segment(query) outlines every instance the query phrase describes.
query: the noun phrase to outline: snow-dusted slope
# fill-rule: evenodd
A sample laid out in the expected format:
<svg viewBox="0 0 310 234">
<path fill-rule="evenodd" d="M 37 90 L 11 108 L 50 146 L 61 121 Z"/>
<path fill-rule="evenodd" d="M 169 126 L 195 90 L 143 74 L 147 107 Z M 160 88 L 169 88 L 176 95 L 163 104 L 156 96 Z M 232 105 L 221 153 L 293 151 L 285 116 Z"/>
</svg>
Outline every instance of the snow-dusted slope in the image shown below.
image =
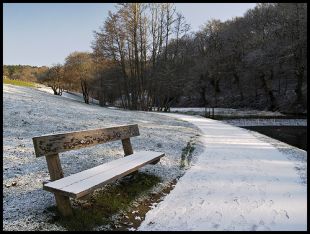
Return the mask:
<svg viewBox="0 0 310 234">
<path fill-rule="evenodd" d="M 203 142 L 206 148 L 195 163 L 178 182 L 173 191 L 154 209 L 148 212 L 145 219 L 138 230 L 254 230 L 307 230 L 307 186 L 294 168 L 300 163 L 296 158 L 289 157 L 267 142 L 262 141 L 248 131 L 218 121 L 197 117 L 173 114 L 172 116 L 194 123 L 203 131 Z M 305 150 L 300 153 L 306 155 Z"/>
<path fill-rule="evenodd" d="M 174 114 L 170 116 L 182 118 L 180 120 L 157 114 L 116 110 L 85 104 L 80 101 L 57 96 L 39 90 L 9 85 L 4 85 L 3 90 L 3 167 L 3 230 L 62 230 L 62 228 L 47 222 L 52 214 L 45 209 L 55 204 L 52 193 L 42 190 L 42 181 L 49 179 L 45 158 L 35 158 L 31 138 L 39 135 L 106 127 L 114 125 L 138 123 L 141 135 L 132 139 L 133 150 L 153 150 L 165 152 L 166 156 L 159 164 L 146 166 L 143 170 L 159 175 L 167 182 L 183 173 L 179 167 L 182 147 L 185 147 L 190 138 L 200 132 L 191 122 L 198 126 L 204 133 L 201 139 L 205 145 L 205 152 L 199 144 L 194 151 L 196 155 L 195 163 L 178 182 L 175 188 L 155 209 L 150 211 L 139 230 L 306 230 L 307 226 L 306 218 L 307 214 L 306 183 L 301 183 L 305 177 L 306 162 L 300 162 L 299 157 L 292 157 L 293 148 L 288 152 L 290 156 L 276 149 L 269 137 L 258 139 L 259 135 L 221 122 L 197 117 Z M 73 173 L 122 157 L 123 153 L 120 142 L 112 142 L 107 144 L 63 153 L 60 157 L 65 175 Z M 301 150 L 295 154 L 306 156 L 306 152 Z"/>
<path fill-rule="evenodd" d="M 84 103 L 83 95 L 81 93 L 71 92 L 64 91 L 61 97 L 70 99 L 78 101 Z M 37 84 L 37 88 L 41 91 L 48 93 L 53 94 L 53 92 L 51 88 L 41 84 Z M 89 100 L 90 104 L 99 104 L 99 101 L 95 99 L 91 98 Z"/>
<path fill-rule="evenodd" d="M 199 129 L 190 123 L 150 113 L 129 111 L 113 110 L 95 105 L 88 105 L 82 102 L 51 94 L 44 90 L 8 85 L 4 84 L 3 89 L 3 199 L 3 230 L 59 230 L 63 228 L 46 222 L 53 215 L 46 208 L 55 205 L 53 194 L 42 189 L 42 182 L 49 179 L 45 157 L 35 158 L 32 137 L 41 135 L 108 127 L 115 125 L 131 124 L 138 123 L 141 135 L 131 139 L 134 151 L 145 150 L 151 150 L 165 152 L 166 156 L 157 165 L 149 165 L 140 169 L 160 176 L 165 182 L 170 181 L 183 173 L 180 167 L 182 150 L 187 144 L 191 137 L 199 133 Z M 65 176 L 74 173 L 87 169 L 124 156 L 121 141 L 115 141 L 103 145 L 62 153 L 60 157 Z M 199 146 L 197 146 L 195 152 L 199 153 Z"/>
</svg>

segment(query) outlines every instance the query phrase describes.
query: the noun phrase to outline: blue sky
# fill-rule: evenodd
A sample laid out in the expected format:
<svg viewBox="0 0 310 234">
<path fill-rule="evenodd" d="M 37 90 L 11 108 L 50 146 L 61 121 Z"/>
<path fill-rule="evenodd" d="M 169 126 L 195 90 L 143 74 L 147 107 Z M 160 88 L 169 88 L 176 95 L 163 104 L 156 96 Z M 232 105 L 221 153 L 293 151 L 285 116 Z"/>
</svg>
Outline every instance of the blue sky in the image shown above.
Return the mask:
<svg viewBox="0 0 310 234">
<path fill-rule="evenodd" d="M 66 56 L 75 51 L 87 51 L 92 52 L 90 46 L 93 39 L 93 31 L 98 30 L 105 20 L 109 10 L 115 11 L 115 3 L 12 3 L 7 3 L 3 5 L 3 46 L 4 50 L 3 59 L 3 63 L 7 65 L 12 64 L 24 64 L 36 66 L 50 65 L 58 63 L 63 63 Z M 241 16 L 249 9 L 255 7 L 256 3 L 177 3 L 175 5 L 178 11 L 184 14 L 193 31 L 197 31 L 199 27 L 212 18 L 224 21 L 236 16 Z"/>
</svg>

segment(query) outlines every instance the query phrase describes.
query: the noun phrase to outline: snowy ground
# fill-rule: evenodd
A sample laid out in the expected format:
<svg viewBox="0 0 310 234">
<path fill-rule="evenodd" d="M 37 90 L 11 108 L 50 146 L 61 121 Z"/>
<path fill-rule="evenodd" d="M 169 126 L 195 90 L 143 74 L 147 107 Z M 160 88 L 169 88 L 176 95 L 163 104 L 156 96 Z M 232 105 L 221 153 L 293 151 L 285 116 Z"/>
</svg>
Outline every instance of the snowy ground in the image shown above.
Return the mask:
<svg viewBox="0 0 310 234">
<path fill-rule="evenodd" d="M 62 230 L 62 227 L 46 222 L 52 215 L 46 208 L 55 205 L 53 194 L 42 189 L 42 182 L 49 179 L 45 157 L 35 158 L 32 138 L 40 135 L 107 127 L 115 125 L 131 124 L 138 123 L 141 136 L 132 138 L 133 151 L 150 150 L 165 152 L 166 156 L 156 165 L 147 165 L 140 170 L 158 175 L 166 182 L 170 181 L 184 173 L 180 168 L 182 148 L 186 147 L 188 141 L 200 131 L 197 127 L 188 122 L 150 113 L 115 110 L 100 107 L 96 105 L 88 105 L 73 97 L 59 96 L 53 95 L 50 88 L 44 88 L 36 89 L 3 84 L 3 91 L 3 214 L 3 230 Z M 124 156 L 120 140 L 102 145 L 63 153 L 60 156 L 65 176 L 75 173 Z M 194 157 L 203 152 L 202 147 L 197 141 Z"/>
<path fill-rule="evenodd" d="M 205 148 L 204 152 L 200 155 L 195 163 L 178 182 L 169 195 L 154 209 L 148 212 L 144 220 L 138 230 L 183 230 L 251 230 L 307 230 L 307 185 L 306 180 L 307 156 L 306 152 L 284 144 L 277 144 L 276 140 L 270 141 L 268 137 L 264 137 L 260 134 L 226 124 L 222 122 L 200 117 L 171 114 L 169 115 L 193 123 L 201 129 L 203 133 L 202 138 Z"/>
<path fill-rule="evenodd" d="M 72 92 L 68 92 L 64 91 L 61 97 L 70 99 L 78 101 L 84 103 L 83 95 L 80 93 Z M 51 88 L 44 85 L 38 84 L 37 87 L 40 90 L 48 93 L 53 94 L 53 92 Z M 99 104 L 99 101 L 95 99 L 91 98 L 90 98 L 89 102 L 91 103 L 89 104 Z"/>
<path fill-rule="evenodd" d="M 63 230 L 60 226 L 47 223 L 52 214 L 45 209 L 55 204 L 52 193 L 42 190 L 42 181 L 49 179 L 45 158 L 35 158 L 31 137 L 39 135 L 106 127 L 114 125 L 138 123 L 141 135 L 132 139 L 134 150 L 155 150 L 165 152 L 166 156 L 159 164 L 146 166 L 143 170 L 161 176 L 164 181 L 169 181 L 183 173 L 179 166 L 181 151 L 193 135 L 202 134 L 201 140 L 196 147 L 192 166 L 180 180 L 168 196 L 151 211 L 147 215 L 139 230 L 306 230 L 307 202 L 306 197 L 307 179 L 307 152 L 257 133 L 235 127 L 221 122 L 200 117 L 171 114 L 172 117 L 179 117 L 179 120 L 161 114 L 125 111 L 83 104 L 83 100 L 75 95 L 65 94 L 61 97 L 50 94 L 51 88 L 34 89 L 9 85 L 3 85 L 4 118 L 3 133 L 3 230 Z M 65 176 L 123 156 L 121 142 L 112 142 L 101 146 L 62 153 L 61 158 Z M 206 148 L 202 148 L 202 142 Z"/>
</svg>

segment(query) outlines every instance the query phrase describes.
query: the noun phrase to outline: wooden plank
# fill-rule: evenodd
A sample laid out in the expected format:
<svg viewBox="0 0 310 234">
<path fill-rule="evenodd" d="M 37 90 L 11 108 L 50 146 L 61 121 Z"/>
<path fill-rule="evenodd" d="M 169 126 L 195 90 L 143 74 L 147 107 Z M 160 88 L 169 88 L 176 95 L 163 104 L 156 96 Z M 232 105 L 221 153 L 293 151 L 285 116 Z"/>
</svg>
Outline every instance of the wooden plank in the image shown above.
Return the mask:
<svg viewBox="0 0 310 234">
<path fill-rule="evenodd" d="M 125 156 L 133 154 L 133 151 L 131 143 L 130 138 L 127 138 L 122 140 L 122 144 Z"/>
<path fill-rule="evenodd" d="M 133 155 L 130 155 L 133 157 L 128 157 L 117 159 L 107 163 L 79 172 L 66 177 L 59 180 L 55 181 L 51 184 L 50 182 L 48 186 L 58 189 L 60 189 L 67 186 L 77 182 L 91 177 L 118 166 L 121 164 L 127 163 L 133 160 L 135 160 L 135 158 L 140 156 L 143 151 L 137 153 Z M 147 151 L 146 151 L 144 152 L 149 152 Z"/>
<path fill-rule="evenodd" d="M 37 157 L 52 155 L 56 153 L 65 152 L 65 151 L 74 150 L 108 142 L 110 141 L 121 140 L 140 135 L 139 134 L 138 124 L 132 125 L 126 125 L 107 128 L 97 129 L 82 131 L 71 132 L 59 134 L 34 137 L 33 140 L 36 158 Z"/>
<path fill-rule="evenodd" d="M 141 151 L 134 154 L 129 157 L 122 158 L 106 163 L 103 164 L 93 168 L 88 169 L 83 171 L 66 177 L 48 184 L 48 187 L 59 189 L 66 187 L 78 182 L 89 178 L 113 169 L 119 167 L 124 164 L 127 164 L 140 158 L 147 157 L 151 157 L 159 155 L 161 155 L 164 153 L 159 152 Z"/>
<path fill-rule="evenodd" d="M 63 171 L 60 162 L 59 156 L 58 154 L 54 154 L 47 157 L 46 158 L 47 163 L 50 176 L 50 177 L 52 181 L 60 179 L 64 177 L 63 175 Z M 69 197 L 62 195 L 63 194 L 54 193 L 57 206 L 58 209 L 61 214 L 66 217 L 67 216 L 72 216 L 73 213 L 72 210 Z"/>
<path fill-rule="evenodd" d="M 49 180 L 46 180 L 48 181 L 43 181 L 42 183 L 43 185 L 49 183 L 53 181 Z"/>
<path fill-rule="evenodd" d="M 97 174 L 86 178 L 83 174 L 80 179 L 76 179 L 76 182 L 68 185 L 68 181 L 65 181 L 66 178 L 64 178 L 59 181 L 52 182 L 44 185 L 44 189 L 50 191 L 56 191 L 62 194 L 75 198 L 83 197 L 93 191 L 97 188 L 131 173 L 139 168 L 143 166 L 159 159 L 164 156 L 164 153 L 159 152 L 141 151 L 143 152 L 138 152 L 127 157 L 112 161 L 107 170 L 107 166 L 102 170 L 97 170 Z M 59 183 L 61 180 L 65 180 L 63 184 Z M 118 161 L 117 165 L 112 163 Z"/>
<path fill-rule="evenodd" d="M 130 162 L 126 164 L 121 165 L 121 166 L 97 175 L 93 177 L 87 179 L 71 185 L 67 187 L 63 188 L 63 190 L 69 193 L 74 194 L 77 198 L 85 195 L 93 191 L 97 188 L 102 186 L 103 185 L 127 175 L 143 166 L 152 162 L 163 156 L 164 155 L 159 155 L 155 156 L 142 158 L 140 156 L 139 159 Z"/>
<path fill-rule="evenodd" d="M 80 181 L 82 182 L 77 183 L 65 188 L 65 191 L 71 194 L 74 194 L 75 197 L 78 198 L 86 195 L 98 188 L 108 183 L 123 177 L 124 176 L 129 174 L 137 170 L 141 167 L 161 157 L 162 155 L 160 156 L 155 157 L 157 158 L 151 158 L 147 161 L 139 160 L 139 164 L 138 162 L 131 162 L 130 164 L 124 165 L 122 167 L 114 169 L 113 173 L 109 173 L 109 172 L 98 175 L 96 177 L 92 177 L 86 180 Z"/>
</svg>

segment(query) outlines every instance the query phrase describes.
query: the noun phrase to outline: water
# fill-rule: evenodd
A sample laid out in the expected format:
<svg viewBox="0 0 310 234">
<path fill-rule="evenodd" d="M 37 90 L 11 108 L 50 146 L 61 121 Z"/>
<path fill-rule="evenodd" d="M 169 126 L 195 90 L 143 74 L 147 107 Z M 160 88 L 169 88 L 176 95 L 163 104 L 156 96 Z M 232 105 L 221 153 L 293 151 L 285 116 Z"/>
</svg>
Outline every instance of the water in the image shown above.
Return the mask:
<svg viewBox="0 0 310 234">
<path fill-rule="evenodd" d="M 307 127 L 303 126 L 248 126 L 246 127 L 242 127 L 244 128 L 255 131 L 281 141 L 299 148 L 307 151 Z"/>
</svg>

